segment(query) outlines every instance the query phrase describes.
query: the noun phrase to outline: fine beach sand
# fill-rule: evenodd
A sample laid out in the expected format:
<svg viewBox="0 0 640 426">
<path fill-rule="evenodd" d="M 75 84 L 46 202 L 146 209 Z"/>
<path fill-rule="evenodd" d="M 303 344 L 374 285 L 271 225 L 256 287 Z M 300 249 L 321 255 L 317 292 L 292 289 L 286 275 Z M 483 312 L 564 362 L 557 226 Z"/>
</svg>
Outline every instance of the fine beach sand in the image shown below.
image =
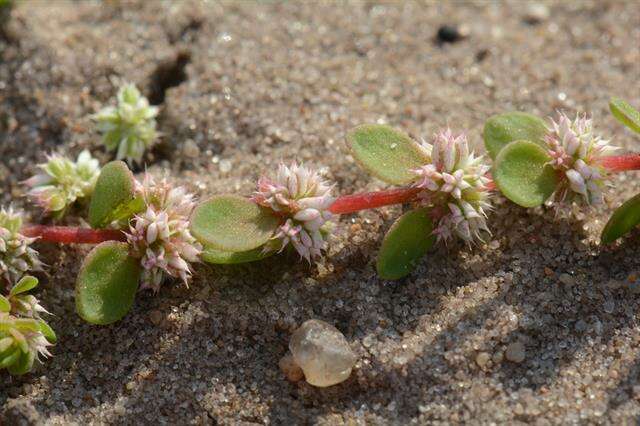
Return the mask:
<svg viewBox="0 0 640 426">
<path fill-rule="evenodd" d="M 408 278 L 393 283 L 376 278 L 375 259 L 381 238 L 402 208 L 392 207 L 340 217 L 329 254 L 312 267 L 292 256 L 278 256 L 257 263 L 238 266 L 198 265 L 191 288 L 168 282 L 157 295 L 140 293 L 129 316 L 114 325 L 100 328 L 83 323 L 74 312 L 74 279 L 88 246 L 37 245 L 48 267 L 38 292 L 59 338 L 53 357 L 21 378 L 0 371 L 0 424 L 455 424 L 636 424 L 640 416 L 640 231 L 610 247 L 600 247 L 599 234 L 613 208 L 640 191 L 639 172 L 615 176 L 606 206 L 559 219 L 550 209 L 523 210 L 498 196 L 488 221 L 494 236 L 480 247 L 438 246 Z M 87 116 L 112 101 L 121 81 L 132 81 L 162 109 L 158 119 L 163 141 L 145 157 L 147 171 L 186 186 L 201 197 L 228 192 L 250 195 L 259 174 L 272 170 L 278 162 L 296 160 L 324 168 L 342 194 L 386 187 L 359 169 L 344 144 L 345 131 L 358 124 L 381 121 L 403 129 L 418 139 L 447 125 L 467 133 L 477 151 L 482 151 L 482 125 L 491 114 L 517 109 L 548 117 L 556 110 L 591 112 L 598 133 L 625 150 L 640 150 L 640 139 L 614 120 L 606 107 L 610 96 L 620 96 L 640 108 L 640 4 L 633 1 L 561 1 L 544 4 L 549 14 L 532 23 L 531 5 L 525 1 L 436 3 L 311 2 L 297 3 L 110 1 L 104 3 L 21 2 L 0 39 L 0 198 L 26 210 L 34 222 L 43 220 L 38 210 L 24 201 L 21 183 L 52 150 L 75 156 L 86 147 L 105 164 L 109 159 Z M 287 381 L 277 366 L 293 330 L 310 317 L 325 320 L 344 332 L 359 360 L 349 381 L 325 390 Z M 456 43 L 438 44 L 434 37 L 441 24 L 465 25 L 470 35 Z M 524 360 L 512 363 L 504 354 L 510 345 L 524 347 Z M 65 223 L 79 224 L 72 215 Z"/>
</svg>

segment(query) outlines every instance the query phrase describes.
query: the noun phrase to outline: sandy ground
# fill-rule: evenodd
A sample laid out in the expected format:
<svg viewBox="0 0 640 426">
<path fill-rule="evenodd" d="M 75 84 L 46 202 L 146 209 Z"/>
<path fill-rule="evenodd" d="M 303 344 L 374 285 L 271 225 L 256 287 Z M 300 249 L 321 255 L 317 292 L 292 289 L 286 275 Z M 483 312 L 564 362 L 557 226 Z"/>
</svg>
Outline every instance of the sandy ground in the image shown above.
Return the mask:
<svg viewBox="0 0 640 426">
<path fill-rule="evenodd" d="M 560 220 L 547 210 L 523 210 L 498 197 L 490 221 L 494 237 L 483 246 L 438 248 L 406 279 L 392 283 L 375 278 L 374 261 L 381 238 L 400 208 L 390 208 L 342 217 L 330 253 L 322 263 L 309 267 L 293 258 L 279 257 L 235 268 L 200 265 L 191 289 L 168 283 L 157 296 L 142 292 L 127 319 L 107 328 L 84 325 L 74 312 L 73 288 L 79 262 L 90 247 L 38 246 L 50 266 L 38 295 L 55 315 L 51 322 L 61 339 L 51 359 L 23 378 L 0 375 L 0 424 L 430 424 L 434 423 L 637 424 L 640 414 L 640 281 L 640 231 L 613 247 L 600 247 L 596 240 L 612 207 L 640 190 L 638 172 L 615 177 L 608 207 Z M 566 1 L 547 4 L 550 16 L 535 25 L 527 22 L 528 5 L 525 1 L 445 3 L 304 3 L 130 2 L 112 0 L 102 6 L 87 2 L 25 2 L 18 7 L 0 42 L 0 185 L 3 205 L 12 200 L 41 221 L 37 210 L 23 202 L 19 183 L 54 149 L 74 155 L 87 147 L 105 163 L 108 159 L 87 117 L 113 98 L 118 81 L 134 81 L 162 108 L 159 123 L 164 141 L 145 158 L 149 172 L 168 175 L 202 196 L 225 192 L 250 193 L 257 175 L 282 160 L 302 160 L 326 169 L 343 194 L 384 187 L 357 168 L 343 143 L 345 131 L 362 122 L 385 122 L 426 138 L 445 124 L 467 132 L 480 151 L 482 122 L 491 114 L 517 108 L 547 117 L 557 109 L 592 112 L 598 131 L 625 149 L 640 149 L 640 142 L 613 119 L 607 111 L 607 98 L 618 94 L 640 107 L 640 4 L 632 1 Z M 325 390 L 287 382 L 278 368 L 292 330 L 309 317 L 323 319 L 342 330 L 360 359 L 350 380 Z M 471 35 L 458 43 L 440 45 L 433 40 L 438 27 L 444 23 L 467 25 Z M 517 364 L 505 358 L 506 347 L 516 342 L 525 347 L 525 360 Z"/>
</svg>

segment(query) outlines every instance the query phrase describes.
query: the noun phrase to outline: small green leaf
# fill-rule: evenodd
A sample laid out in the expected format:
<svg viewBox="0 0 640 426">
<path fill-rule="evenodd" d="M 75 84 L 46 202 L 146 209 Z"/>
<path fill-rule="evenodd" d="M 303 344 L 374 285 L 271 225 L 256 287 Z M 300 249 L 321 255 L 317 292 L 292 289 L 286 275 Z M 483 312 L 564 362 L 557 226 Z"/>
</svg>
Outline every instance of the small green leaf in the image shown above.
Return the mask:
<svg viewBox="0 0 640 426">
<path fill-rule="evenodd" d="M 2 358 L 4 354 L 4 352 L 8 350 L 11 346 L 13 346 L 14 341 L 12 337 L 5 337 L 0 339 L 0 358 Z"/>
<path fill-rule="evenodd" d="M 379 277 L 383 279 L 394 280 L 404 277 L 414 269 L 417 263 L 433 245 L 436 239 L 432 232 L 433 228 L 428 209 L 422 208 L 407 212 L 397 219 L 384 237 L 377 260 L 377 270 Z"/>
<path fill-rule="evenodd" d="M 22 375 L 28 373 L 32 369 L 35 358 L 36 355 L 34 351 L 30 351 L 26 352 L 23 352 L 18 359 L 8 367 L 8 371 L 14 375 Z"/>
<path fill-rule="evenodd" d="M 15 348 L 9 351 L 5 354 L 2 354 L 2 357 L 0 359 L 0 369 L 9 367 L 10 366 L 14 364 L 20 357 L 22 353 L 20 349 L 16 346 Z"/>
<path fill-rule="evenodd" d="M 501 150 L 494 164 L 493 177 L 500 191 L 510 200 L 523 207 L 534 207 L 543 204 L 554 192 L 558 183 L 557 175 L 552 166 L 548 164 L 550 157 L 542 147 L 535 143 L 528 141 L 514 141 Z"/>
<path fill-rule="evenodd" d="M 350 147 L 354 157 L 363 168 L 376 177 L 388 183 L 399 185 L 405 185 L 416 179 L 416 175 L 411 170 L 416 169 L 430 161 L 426 152 L 413 140 L 407 135 L 386 125 L 361 125 L 349 131 L 346 137 L 347 142 Z"/>
<path fill-rule="evenodd" d="M 243 197 L 232 195 L 220 195 L 212 198 L 198 205 L 194 210 L 191 217 L 191 230 L 193 234 L 204 246 L 218 250 L 234 252 L 245 252 L 261 246 L 267 242 L 272 236 L 279 224 L 279 219 L 270 211 Z"/>
<path fill-rule="evenodd" d="M 614 117 L 624 125 L 636 133 L 640 133 L 640 112 L 623 100 L 618 98 L 611 98 L 609 105 L 610 109 Z"/>
<path fill-rule="evenodd" d="M 96 183 L 95 189 L 90 203 L 88 215 L 90 225 L 94 228 L 101 228 L 109 225 L 112 221 L 122 219 L 116 216 L 124 206 L 133 201 L 135 196 L 134 187 L 134 176 L 123 161 L 113 161 L 104 166 Z"/>
<path fill-rule="evenodd" d="M 9 300 L 5 297 L 1 295 L 0 296 L 0 312 L 10 312 L 11 310 L 11 304 Z"/>
<path fill-rule="evenodd" d="M 604 245 L 614 241 L 630 231 L 635 227 L 640 224 L 640 193 L 624 203 L 617 209 L 614 212 L 606 224 L 601 236 L 601 241 Z"/>
<path fill-rule="evenodd" d="M 50 343 L 54 343 L 57 341 L 57 337 L 54 331 L 45 321 L 41 320 L 39 322 L 38 321 L 40 330 L 44 336 Z"/>
<path fill-rule="evenodd" d="M 24 276 L 10 291 L 10 296 L 14 296 L 23 293 L 27 292 L 34 288 L 38 285 L 38 279 L 32 276 Z"/>
<path fill-rule="evenodd" d="M 485 147 L 492 159 L 496 158 L 498 154 L 505 146 L 511 142 L 519 140 L 527 140 L 542 145 L 544 136 L 547 132 L 547 127 L 542 119 L 534 115 L 521 112 L 510 112 L 492 116 L 486 122 L 484 128 L 484 137 Z"/>
<path fill-rule="evenodd" d="M 201 259 L 206 262 L 214 264 L 237 264 L 251 262 L 264 259 L 274 254 L 276 251 L 264 251 L 262 246 L 251 250 L 239 252 L 234 252 L 224 251 L 206 247 L 201 254 Z"/>
<path fill-rule="evenodd" d="M 109 241 L 100 244 L 93 249 L 85 259 L 80 269 L 76 284 L 76 309 L 80 317 L 89 323 L 103 325 L 112 323 L 119 320 L 127 314 L 133 304 L 141 272 L 139 262 L 129 255 L 128 245 L 121 242 Z"/>
</svg>

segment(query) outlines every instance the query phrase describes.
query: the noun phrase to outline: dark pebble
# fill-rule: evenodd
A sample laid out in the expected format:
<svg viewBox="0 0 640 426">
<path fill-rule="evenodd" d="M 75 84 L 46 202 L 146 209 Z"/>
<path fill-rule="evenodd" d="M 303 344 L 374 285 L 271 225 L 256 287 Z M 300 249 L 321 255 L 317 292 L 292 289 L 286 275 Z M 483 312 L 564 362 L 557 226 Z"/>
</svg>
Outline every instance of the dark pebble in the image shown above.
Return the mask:
<svg viewBox="0 0 640 426">
<path fill-rule="evenodd" d="M 457 26 L 451 25 L 442 25 L 438 30 L 437 34 L 437 38 L 438 42 L 443 43 L 453 43 L 461 40 L 467 35 L 466 31 L 462 30 Z"/>
</svg>

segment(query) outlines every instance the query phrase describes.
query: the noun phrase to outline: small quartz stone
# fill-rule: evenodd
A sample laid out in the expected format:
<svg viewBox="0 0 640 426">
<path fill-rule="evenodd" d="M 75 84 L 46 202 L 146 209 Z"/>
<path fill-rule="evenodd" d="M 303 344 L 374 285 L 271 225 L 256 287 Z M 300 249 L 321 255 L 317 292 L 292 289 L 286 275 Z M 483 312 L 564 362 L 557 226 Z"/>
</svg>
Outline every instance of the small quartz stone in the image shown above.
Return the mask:
<svg viewBox="0 0 640 426">
<path fill-rule="evenodd" d="M 348 378 L 356 361 L 356 358 L 343 334 L 333 326 L 325 322 L 316 319 L 306 321 L 292 334 L 289 345 L 295 363 L 300 366 L 304 373 L 307 382 L 312 385 L 320 387 L 325 387 L 337 384 Z"/>
<path fill-rule="evenodd" d="M 491 359 L 491 355 L 486 352 L 481 352 L 477 354 L 476 358 L 476 362 L 479 367 L 484 368 L 488 363 Z"/>
<path fill-rule="evenodd" d="M 525 358 L 525 349 L 524 345 L 520 342 L 514 342 L 507 346 L 505 355 L 508 360 L 515 363 L 521 363 Z"/>
</svg>

